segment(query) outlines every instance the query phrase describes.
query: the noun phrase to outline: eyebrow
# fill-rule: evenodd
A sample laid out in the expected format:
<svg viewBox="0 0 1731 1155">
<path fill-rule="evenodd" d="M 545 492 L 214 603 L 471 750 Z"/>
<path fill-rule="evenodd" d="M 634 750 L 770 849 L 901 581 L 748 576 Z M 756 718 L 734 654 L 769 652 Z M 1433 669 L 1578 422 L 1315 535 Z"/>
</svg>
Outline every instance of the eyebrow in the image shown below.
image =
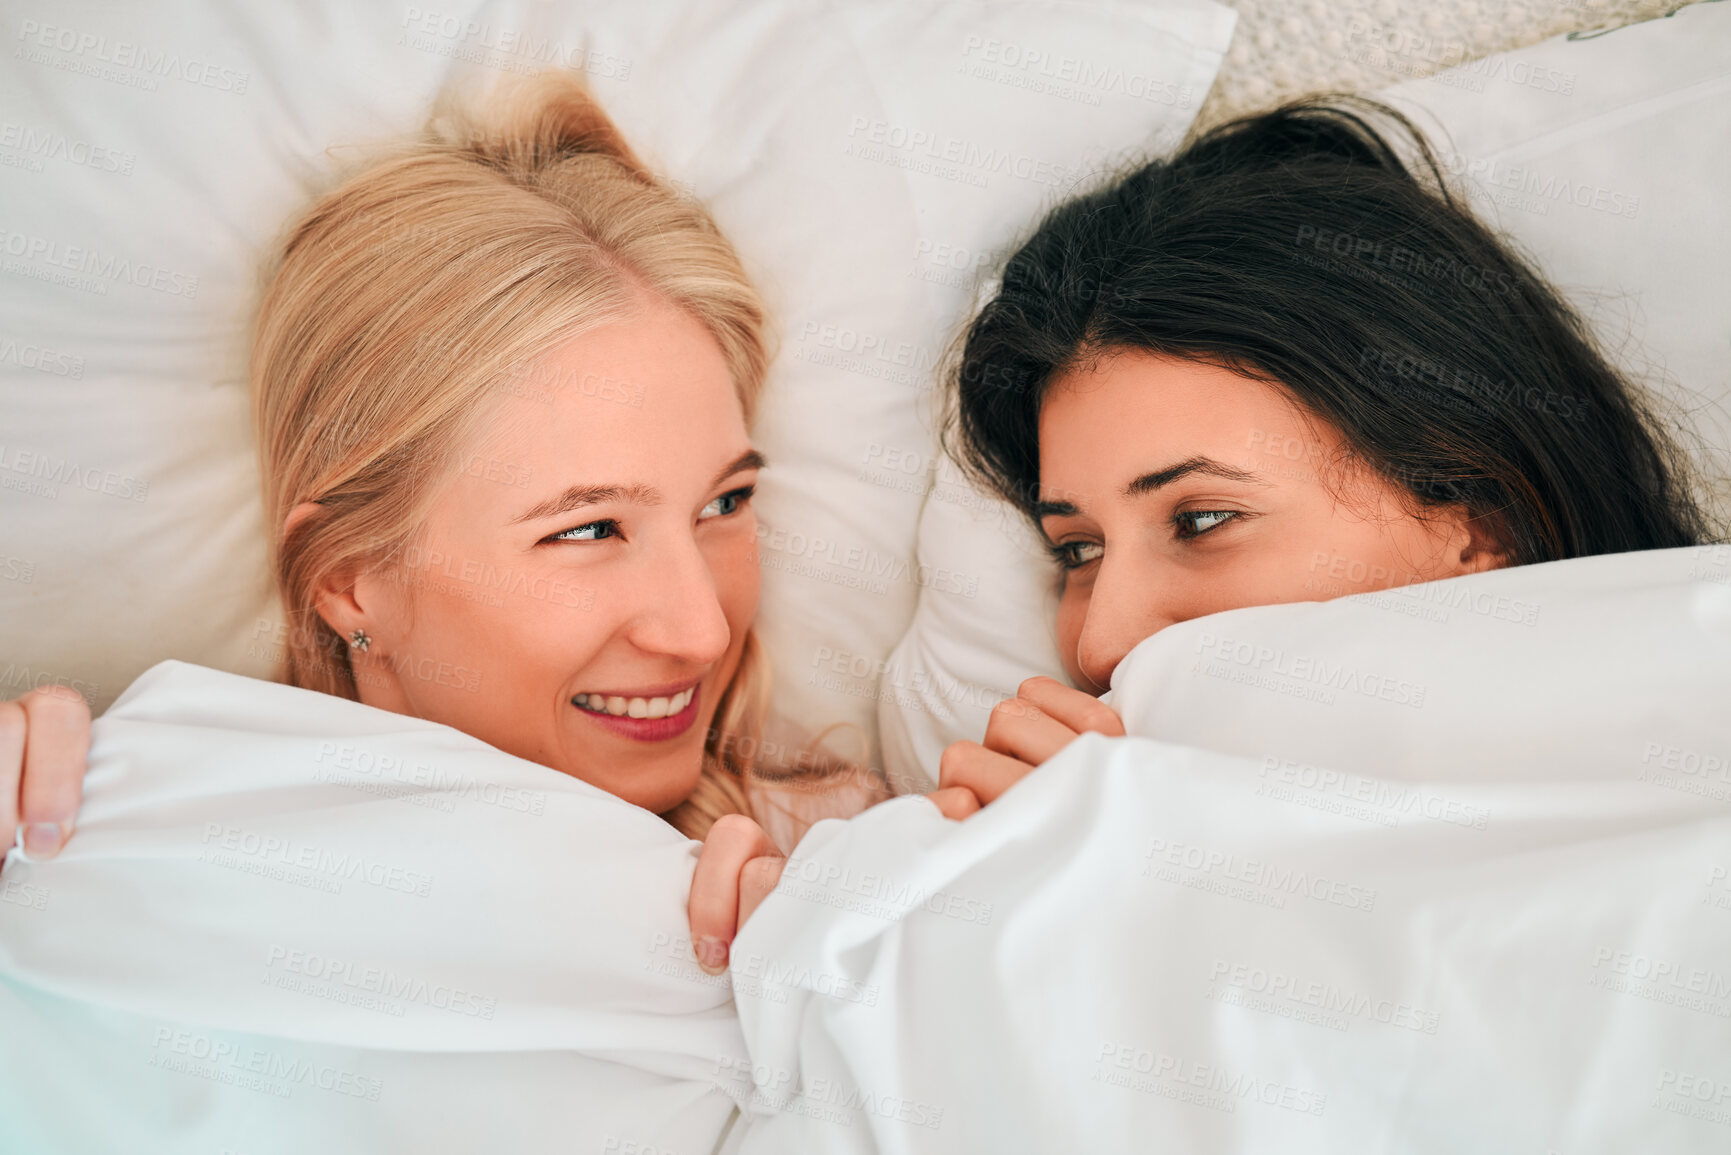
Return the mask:
<svg viewBox="0 0 1731 1155">
<path fill-rule="evenodd" d="M 610 502 L 623 502 L 641 505 L 656 505 L 664 500 L 660 490 L 653 486 L 638 483 L 627 485 L 573 485 L 557 495 L 533 506 L 513 519 L 513 525 L 573 512 L 592 505 Z M 757 450 L 748 450 L 718 471 L 707 487 L 711 490 L 736 473 L 767 467 L 767 459 Z"/>
<path fill-rule="evenodd" d="M 1168 467 L 1142 474 L 1125 485 L 1121 491 L 1124 498 L 1135 498 L 1152 493 L 1182 478 L 1193 475 L 1214 477 L 1235 482 L 1263 484 L 1260 475 L 1231 466 L 1212 458 L 1199 456 L 1190 458 Z M 1042 520 L 1050 516 L 1076 516 L 1080 511 L 1076 505 L 1067 501 L 1039 501 L 1034 504 L 1033 511 L 1037 519 Z"/>
</svg>

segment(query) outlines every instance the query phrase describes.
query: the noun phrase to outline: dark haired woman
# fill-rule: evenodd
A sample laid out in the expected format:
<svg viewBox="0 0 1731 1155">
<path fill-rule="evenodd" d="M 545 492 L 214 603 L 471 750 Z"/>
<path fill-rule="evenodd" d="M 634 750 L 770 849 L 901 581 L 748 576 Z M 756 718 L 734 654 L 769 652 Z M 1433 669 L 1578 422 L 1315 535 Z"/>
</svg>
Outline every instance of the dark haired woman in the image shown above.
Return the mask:
<svg viewBox="0 0 1731 1155">
<path fill-rule="evenodd" d="M 1008 261 L 998 289 L 966 331 L 952 379 L 951 453 L 980 483 L 1019 507 L 1041 529 L 1064 576 L 1056 630 L 1066 670 L 1081 690 L 1036 677 L 993 711 L 983 743 L 957 742 L 944 752 L 935 802 L 953 818 L 990 801 L 1085 730 L 1123 734 L 1119 717 L 1096 697 L 1135 644 L 1174 623 L 1233 608 L 1336 597 L 1539 561 L 1699 544 L 1710 536 L 1681 452 L 1554 289 L 1451 194 L 1419 132 L 1393 109 L 1359 98 L 1303 102 L 1216 128 L 1170 159 L 1151 162 L 1052 211 Z M 755 907 L 778 873 L 758 865 L 739 892 L 742 915 Z"/>
<path fill-rule="evenodd" d="M 1680 451 L 1556 291 L 1449 192 L 1434 158 L 1410 121 L 1373 101 L 1303 102 L 1215 129 L 1169 160 L 1152 162 L 1051 212 L 1008 262 L 997 292 L 967 330 L 955 374 L 950 449 L 974 477 L 1035 520 L 1064 574 L 1057 629 L 1066 670 L 1078 685 L 1100 693 L 1129 649 L 1170 624 L 1226 609 L 1339 596 L 1553 559 L 1699 544 L 1710 536 Z M 1085 728 L 1119 732 L 1115 718 L 1081 692 L 1038 678 L 994 714 L 984 744 L 957 743 L 945 753 L 942 780 L 988 800 Z"/>
</svg>

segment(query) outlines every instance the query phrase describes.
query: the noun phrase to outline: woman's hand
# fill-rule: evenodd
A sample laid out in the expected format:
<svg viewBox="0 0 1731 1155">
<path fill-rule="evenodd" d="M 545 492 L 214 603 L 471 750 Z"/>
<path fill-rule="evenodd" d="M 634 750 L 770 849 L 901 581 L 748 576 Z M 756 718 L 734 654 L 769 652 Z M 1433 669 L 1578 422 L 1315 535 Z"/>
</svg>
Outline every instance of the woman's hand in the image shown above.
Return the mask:
<svg viewBox="0 0 1731 1155">
<path fill-rule="evenodd" d="M 18 827 L 22 827 L 22 847 L 32 858 L 44 859 L 56 856 L 71 833 L 80 803 L 90 737 L 91 714 L 82 696 L 66 686 L 50 685 L 32 690 L 15 700 L 0 702 L 0 830 L 6 840 L 0 847 L 0 861 L 11 851 Z"/>
<path fill-rule="evenodd" d="M 1082 733 L 1090 731 L 1112 736 L 1125 736 L 1121 719 L 1111 708 L 1085 692 L 1040 675 L 1022 682 L 1015 698 L 1001 701 L 993 708 L 983 743 L 959 741 L 948 746 L 940 760 L 940 790 L 929 795 L 949 817 L 965 817 L 967 806 L 963 793 L 972 797 L 975 808 L 987 805 L 1038 765 L 1049 759 Z"/>
<path fill-rule="evenodd" d="M 1116 713 L 1090 695 L 1043 676 L 1023 681 L 1016 697 L 994 706 L 983 744 L 963 741 L 950 745 L 940 762 L 940 788 L 926 795 L 948 819 L 961 820 L 998 797 L 1007 788 L 1086 730 L 1119 737 L 1126 733 Z M 688 901 L 688 915 L 693 952 L 702 970 L 717 975 L 727 968 L 732 941 L 755 909 L 777 886 L 787 859 L 758 824 L 744 815 L 733 814 L 717 819 L 705 839 L 694 874 Z"/>
<path fill-rule="evenodd" d="M 786 859 L 757 822 L 739 813 L 718 818 L 705 839 L 693 878 L 687 906 L 692 947 L 699 965 L 706 973 L 721 974 L 728 966 L 731 943 L 750 915 L 779 882 Z"/>
</svg>

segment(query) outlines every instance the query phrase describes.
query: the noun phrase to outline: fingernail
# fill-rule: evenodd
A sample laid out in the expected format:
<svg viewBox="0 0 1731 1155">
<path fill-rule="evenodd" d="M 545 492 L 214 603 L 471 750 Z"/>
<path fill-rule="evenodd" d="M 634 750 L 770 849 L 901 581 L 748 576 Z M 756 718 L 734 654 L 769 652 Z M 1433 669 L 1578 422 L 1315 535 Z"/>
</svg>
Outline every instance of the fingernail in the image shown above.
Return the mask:
<svg viewBox="0 0 1731 1155">
<path fill-rule="evenodd" d="M 62 829 L 57 823 L 30 823 L 22 825 L 22 848 L 33 859 L 43 860 L 53 858 L 60 850 L 64 841 Z"/>
<path fill-rule="evenodd" d="M 718 974 L 726 969 L 729 950 L 726 940 L 712 936 L 701 936 L 693 948 L 701 969 L 707 973 Z"/>
</svg>

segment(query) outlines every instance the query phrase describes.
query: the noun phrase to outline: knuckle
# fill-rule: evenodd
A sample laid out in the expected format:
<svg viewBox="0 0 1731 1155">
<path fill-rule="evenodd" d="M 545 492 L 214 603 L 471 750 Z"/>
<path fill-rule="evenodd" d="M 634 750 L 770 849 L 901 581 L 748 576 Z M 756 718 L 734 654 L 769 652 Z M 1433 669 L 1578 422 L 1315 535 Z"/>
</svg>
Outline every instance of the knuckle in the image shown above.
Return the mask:
<svg viewBox="0 0 1731 1155">
<path fill-rule="evenodd" d="M 755 836 L 757 824 L 745 814 L 731 813 L 720 817 L 712 824 L 709 834 L 709 839 L 724 842 L 731 842 L 747 840 Z"/>
<path fill-rule="evenodd" d="M 1110 734 L 1124 732 L 1121 720 L 1116 712 L 1106 705 L 1096 702 L 1089 712 L 1089 721 L 1092 726 L 1102 732 Z"/>
<path fill-rule="evenodd" d="M 18 705 L 32 723 L 58 726 L 64 728 L 89 728 L 90 714 L 88 705 L 80 695 L 66 687 L 51 685 L 32 690 L 18 700 Z"/>
<path fill-rule="evenodd" d="M 85 706 L 85 701 L 82 695 L 71 687 L 57 683 L 49 683 L 35 688 L 22 696 L 27 699 L 34 698 L 39 700 L 73 702 Z"/>
<path fill-rule="evenodd" d="M 964 741 L 958 741 L 947 747 L 940 758 L 940 786 L 948 787 L 954 784 L 956 777 L 963 772 L 971 755 L 971 744 Z"/>
</svg>

